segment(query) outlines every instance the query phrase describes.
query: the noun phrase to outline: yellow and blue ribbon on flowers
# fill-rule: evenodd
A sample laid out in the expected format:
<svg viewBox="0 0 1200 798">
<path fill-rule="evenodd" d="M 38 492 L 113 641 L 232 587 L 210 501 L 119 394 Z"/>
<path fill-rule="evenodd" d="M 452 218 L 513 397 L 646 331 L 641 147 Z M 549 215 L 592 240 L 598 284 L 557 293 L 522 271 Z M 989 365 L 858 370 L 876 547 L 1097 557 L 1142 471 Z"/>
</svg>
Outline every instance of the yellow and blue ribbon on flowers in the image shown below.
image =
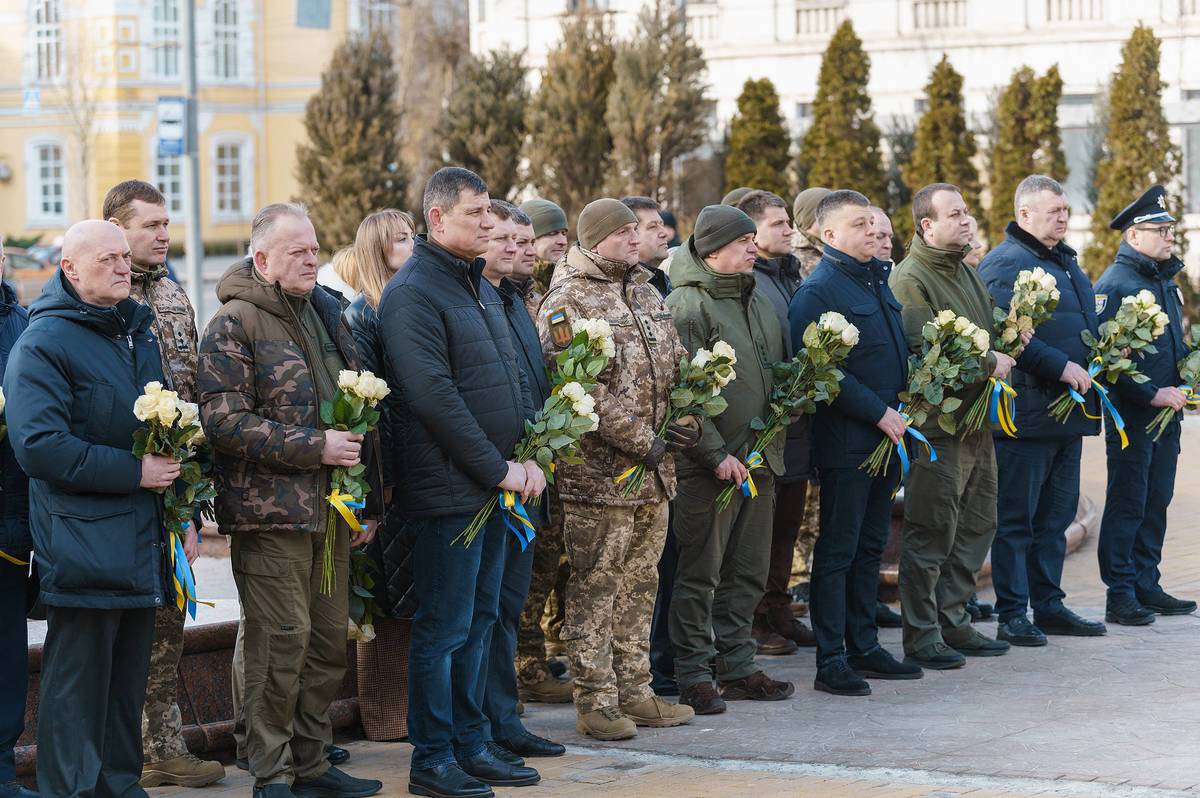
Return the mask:
<svg viewBox="0 0 1200 798">
<path fill-rule="evenodd" d="M 898 408 L 899 413 L 905 422 L 906 429 L 896 447 L 897 454 L 901 462 L 902 471 L 901 478 L 893 492 L 893 497 L 898 493 L 900 486 L 904 484 L 910 469 L 910 459 L 904 437 L 910 436 L 925 446 L 929 454 L 929 461 L 933 462 L 937 460 L 936 451 L 926 436 L 913 426 L 913 418 L 903 410 L 905 404 L 901 403 Z"/>
<path fill-rule="evenodd" d="M 193 620 L 196 620 L 197 603 L 211 607 L 215 606 L 212 602 L 200 601 L 196 598 L 196 594 L 194 574 L 185 552 L 182 537 L 173 528 L 170 532 L 169 555 L 172 574 L 172 585 L 174 589 L 176 606 L 181 611 L 186 610 Z M 184 521 L 181 526 L 184 532 L 191 526 L 190 522 Z"/>
<path fill-rule="evenodd" d="M 614 478 L 614 483 L 619 484 L 632 476 L 636 470 L 641 466 L 635 465 L 618 476 Z"/>
<path fill-rule="evenodd" d="M 1120 439 L 1122 449 L 1127 448 L 1129 444 L 1127 435 L 1125 431 L 1125 422 L 1109 398 L 1109 391 L 1097 381 L 1096 377 L 1102 367 L 1102 361 L 1097 357 L 1088 368 L 1091 383 L 1100 397 L 1102 405 L 1101 414 L 1093 415 L 1088 412 L 1085 398 L 1073 388 L 1068 388 L 1068 392 L 1072 399 L 1079 404 L 1085 417 L 1095 420 L 1101 419 L 1105 410 L 1107 410 Z"/>
<path fill-rule="evenodd" d="M 994 424 L 998 424 L 1007 437 L 1017 438 L 1017 429 L 1015 425 L 1015 398 L 1018 392 L 1004 379 L 990 376 L 989 380 L 992 390 L 988 411 L 989 421 Z"/>
<path fill-rule="evenodd" d="M 506 527 L 517 539 L 523 552 L 527 547 L 536 538 L 536 530 L 521 500 L 514 491 L 506 490 L 500 490 L 499 496 L 500 505 L 504 512 L 503 519 Z"/>
<path fill-rule="evenodd" d="M 745 462 L 748 471 L 746 480 L 742 481 L 741 491 L 746 498 L 757 498 L 758 491 L 753 479 L 752 473 L 755 469 L 765 468 L 764 458 L 760 452 L 754 451 L 749 456 Z"/>
<path fill-rule="evenodd" d="M 362 510 L 365 506 L 365 502 L 354 499 L 353 495 L 333 490 L 326 498 L 329 503 L 347 523 L 350 529 L 365 531 L 367 527 L 355 515 L 353 510 L 357 509 Z"/>
</svg>

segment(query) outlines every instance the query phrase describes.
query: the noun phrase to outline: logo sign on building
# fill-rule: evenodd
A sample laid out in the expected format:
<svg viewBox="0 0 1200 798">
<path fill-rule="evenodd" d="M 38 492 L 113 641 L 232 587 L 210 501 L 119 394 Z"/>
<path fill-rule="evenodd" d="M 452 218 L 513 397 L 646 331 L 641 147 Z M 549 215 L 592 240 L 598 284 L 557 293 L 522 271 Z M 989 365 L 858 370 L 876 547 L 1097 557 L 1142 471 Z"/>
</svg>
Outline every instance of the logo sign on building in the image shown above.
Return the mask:
<svg viewBox="0 0 1200 798">
<path fill-rule="evenodd" d="M 158 129 L 157 150 L 159 157 L 170 157 L 183 155 L 184 151 L 186 124 L 186 108 L 185 97 L 159 97 L 157 105 Z"/>
<path fill-rule="evenodd" d="M 36 112 L 41 110 L 41 97 L 40 88 L 34 87 L 30 87 L 23 90 L 23 110 L 26 112 Z"/>
</svg>

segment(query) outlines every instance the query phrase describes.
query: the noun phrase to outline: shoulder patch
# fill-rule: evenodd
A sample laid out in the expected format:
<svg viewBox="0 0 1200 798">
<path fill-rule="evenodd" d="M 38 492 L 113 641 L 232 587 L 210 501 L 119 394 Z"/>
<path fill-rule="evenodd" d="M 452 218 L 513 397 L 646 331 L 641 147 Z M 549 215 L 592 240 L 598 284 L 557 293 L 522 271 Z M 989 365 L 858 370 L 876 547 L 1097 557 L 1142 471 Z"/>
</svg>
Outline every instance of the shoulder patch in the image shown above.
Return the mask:
<svg viewBox="0 0 1200 798">
<path fill-rule="evenodd" d="M 569 320 L 565 308 L 559 308 L 548 312 L 547 317 L 552 342 L 561 349 L 569 345 L 573 337 Z"/>
<path fill-rule="evenodd" d="M 1107 304 L 1107 294 L 1095 294 L 1095 312 L 1098 314 L 1103 312 Z"/>
</svg>

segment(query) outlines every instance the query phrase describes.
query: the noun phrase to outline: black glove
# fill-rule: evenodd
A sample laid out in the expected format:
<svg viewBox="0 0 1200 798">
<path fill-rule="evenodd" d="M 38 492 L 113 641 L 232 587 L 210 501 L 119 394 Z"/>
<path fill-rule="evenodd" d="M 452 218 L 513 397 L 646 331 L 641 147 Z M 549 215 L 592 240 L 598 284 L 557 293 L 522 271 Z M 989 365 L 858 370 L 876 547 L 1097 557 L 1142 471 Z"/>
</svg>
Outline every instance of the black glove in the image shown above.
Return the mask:
<svg viewBox="0 0 1200 798">
<path fill-rule="evenodd" d="M 667 426 L 665 442 L 668 450 L 675 451 L 694 447 L 701 440 L 702 430 L 698 424 L 689 425 L 689 424 L 673 423 Z"/>
<path fill-rule="evenodd" d="M 651 448 L 645 457 L 643 462 L 648 469 L 657 469 L 668 450 L 668 445 L 664 440 L 656 436 L 653 440 Z"/>
</svg>

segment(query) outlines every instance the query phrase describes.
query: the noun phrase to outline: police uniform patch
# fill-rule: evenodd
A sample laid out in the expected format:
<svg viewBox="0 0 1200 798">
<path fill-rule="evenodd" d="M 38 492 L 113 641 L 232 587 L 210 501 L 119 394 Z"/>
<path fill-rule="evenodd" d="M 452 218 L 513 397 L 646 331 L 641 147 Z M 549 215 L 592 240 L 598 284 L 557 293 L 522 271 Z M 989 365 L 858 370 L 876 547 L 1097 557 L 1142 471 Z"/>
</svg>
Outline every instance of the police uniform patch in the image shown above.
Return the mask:
<svg viewBox="0 0 1200 798">
<path fill-rule="evenodd" d="M 568 347 L 573 337 L 571 327 L 565 308 L 560 308 L 550 312 L 547 316 L 552 342 L 560 348 Z"/>
<path fill-rule="evenodd" d="M 1175 290 L 1180 306 L 1183 307 L 1185 303 L 1184 300 L 1184 295 L 1181 288 L 1176 284 Z"/>
<path fill-rule="evenodd" d="M 1095 312 L 1098 314 L 1103 312 L 1107 303 L 1107 294 L 1095 294 Z"/>
</svg>

